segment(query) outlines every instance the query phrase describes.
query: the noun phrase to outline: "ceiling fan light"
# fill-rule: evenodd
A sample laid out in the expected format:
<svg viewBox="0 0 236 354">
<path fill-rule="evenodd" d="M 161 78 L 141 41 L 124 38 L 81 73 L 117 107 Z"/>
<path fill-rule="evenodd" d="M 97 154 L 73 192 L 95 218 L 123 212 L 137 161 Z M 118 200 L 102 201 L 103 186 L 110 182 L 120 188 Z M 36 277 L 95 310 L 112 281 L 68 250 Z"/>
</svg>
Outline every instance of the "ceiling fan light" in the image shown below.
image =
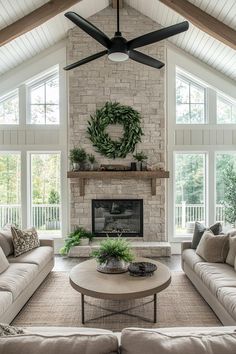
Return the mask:
<svg viewBox="0 0 236 354">
<path fill-rule="evenodd" d="M 127 53 L 123 52 L 113 52 L 108 55 L 109 60 L 113 61 L 114 62 L 121 62 L 125 61 L 129 59 L 129 55 Z"/>
</svg>

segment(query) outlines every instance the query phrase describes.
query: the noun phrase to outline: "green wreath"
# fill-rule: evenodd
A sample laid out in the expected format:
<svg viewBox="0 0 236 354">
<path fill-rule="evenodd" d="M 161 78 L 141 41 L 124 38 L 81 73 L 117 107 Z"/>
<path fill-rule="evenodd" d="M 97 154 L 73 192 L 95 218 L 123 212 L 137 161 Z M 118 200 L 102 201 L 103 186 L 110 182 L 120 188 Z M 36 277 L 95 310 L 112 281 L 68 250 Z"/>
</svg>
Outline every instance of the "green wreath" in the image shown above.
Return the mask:
<svg viewBox="0 0 236 354">
<path fill-rule="evenodd" d="M 140 113 L 129 106 L 125 106 L 120 104 L 116 102 L 106 102 L 104 106 L 100 109 L 96 110 L 95 115 L 91 115 L 91 119 L 88 123 L 87 131 L 89 135 L 91 141 L 98 152 L 105 156 L 109 158 L 125 158 L 127 154 L 133 152 L 137 143 L 141 141 L 141 137 L 143 134 L 140 124 L 141 122 L 141 118 Z M 124 128 L 124 134 L 119 140 L 115 141 L 111 139 L 106 131 L 107 126 L 111 124 L 122 124 Z"/>
</svg>

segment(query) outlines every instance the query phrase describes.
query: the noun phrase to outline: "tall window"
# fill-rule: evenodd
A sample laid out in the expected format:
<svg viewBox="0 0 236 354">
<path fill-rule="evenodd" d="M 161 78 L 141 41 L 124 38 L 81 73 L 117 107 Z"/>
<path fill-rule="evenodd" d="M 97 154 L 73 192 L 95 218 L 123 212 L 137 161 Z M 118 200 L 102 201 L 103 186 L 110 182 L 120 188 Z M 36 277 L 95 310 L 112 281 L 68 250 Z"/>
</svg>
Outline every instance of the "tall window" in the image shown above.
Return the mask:
<svg viewBox="0 0 236 354">
<path fill-rule="evenodd" d="M 30 103 L 29 112 L 30 117 L 29 124 L 41 124 L 46 125 L 55 124 L 59 124 L 59 76 L 58 71 L 40 80 L 38 80 L 29 86 L 29 99 Z"/>
<path fill-rule="evenodd" d="M 0 98 L 0 124 L 19 124 L 19 107 L 18 90 L 15 90 L 1 97 Z"/>
<path fill-rule="evenodd" d="M 43 233 L 48 232 L 51 234 L 56 234 L 60 233 L 61 225 L 61 217 L 60 219 L 61 211 L 61 196 L 60 189 L 61 191 L 60 183 L 61 185 L 60 176 L 60 153 L 30 153 L 31 187 L 31 224 Z"/>
<path fill-rule="evenodd" d="M 236 122 L 236 102 L 235 102 L 229 98 L 223 97 L 222 95 L 218 94 L 217 95 L 217 123 L 220 124 L 235 124 Z"/>
<path fill-rule="evenodd" d="M 175 231 L 176 235 L 180 235 L 191 234 L 193 231 L 194 221 L 205 222 L 206 218 L 206 203 L 205 190 L 206 170 L 205 153 L 175 153 L 175 167 L 174 165 L 175 172 Z"/>
<path fill-rule="evenodd" d="M 216 153 L 216 164 L 215 162 L 216 170 L 215 172 L 216 176 L 216 211 L 215 209 L 216 216 L 216 220 L 221 222 L 225 225 L 234 224 L 236 220 L 236 152 L 226 152 L 222 153 Z"/>
<path fill-rule="evenodd" d="M 0 229 L 6 224 L 15 224 L 19 226 L 21 225 L 21 158 L 20 153 L 5 152 L 1 152 L 0 155 Z"/>
<path fill-rule="evenodd" d="M 202 124 L 206 123 L 206 117 L 205 98 L 206 94 L 205 92 L 205 88 L 192 80 L 178 73 L 176 77 L 176 124 Z"/>
</svg>

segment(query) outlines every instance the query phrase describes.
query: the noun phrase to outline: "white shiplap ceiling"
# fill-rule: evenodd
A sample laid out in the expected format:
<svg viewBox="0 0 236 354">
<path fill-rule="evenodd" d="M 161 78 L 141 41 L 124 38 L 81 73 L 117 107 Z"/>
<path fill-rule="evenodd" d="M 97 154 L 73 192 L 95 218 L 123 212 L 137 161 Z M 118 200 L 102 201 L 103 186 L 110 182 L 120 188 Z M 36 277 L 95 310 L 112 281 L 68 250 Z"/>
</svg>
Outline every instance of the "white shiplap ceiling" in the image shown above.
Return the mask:
<svg viewBox="0 0 236 354">
<path fill-rule="evenodd" d="M 66 37 L 68 29 L 74 25 L 65 18 L 62 13 L 37 28 L 0 48 L 0 75 L 15 67 Z M 172 43 L 216 69 L 232 79 L 236 80 L 236 51 L 218 41 L 212 37 L 201 31 L 196 27 L 190 24 L 190 29 L 183 34 L 170 38 Z M 126 0 L 126 3 L 140 12 L 149 17 L 164 27 L 183 21 L 185 19 L 158 1 L 156 0 Z M 49 0 L 0 0 L 0 29 L 5 27 L 30 12 L 46 3 Z M 232 28 L 236 30 L 236 0 L 188 0 L 192 3 Z M 109 0 L 83 0 L 71 8 L 82 16 L 87 18 L 100 11 L 109 5 Z"/>
</svg>

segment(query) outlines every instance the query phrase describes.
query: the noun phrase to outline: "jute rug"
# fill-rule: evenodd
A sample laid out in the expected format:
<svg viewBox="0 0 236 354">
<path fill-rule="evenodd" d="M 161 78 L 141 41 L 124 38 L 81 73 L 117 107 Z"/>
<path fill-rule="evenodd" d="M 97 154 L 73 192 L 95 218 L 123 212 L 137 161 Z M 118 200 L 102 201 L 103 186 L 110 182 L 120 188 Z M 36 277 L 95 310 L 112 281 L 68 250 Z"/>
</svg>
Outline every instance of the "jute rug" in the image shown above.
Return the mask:
<svg viewBox="0 0 236 354">
<path fill-rule="evenodd" d="M 143 303 L 153 299 L 151 296 L 144 299 L 125 302 L 121 302 L 106 300 L 99 300 L 88 297 L 84 297 L 91 305 L 85 304 L 85 321 L 89 320 L 84 327 L 104 328 L 117 331 L 129 326 L 144 327 L 148 328 L 153 327 L 197 326 L 220 326 L 222 325 L 208 305 L 195 289 L 183 272 L 172 272 L 172 284 L 165 290 L 158 294 L 157 317 L 158 324 L 149 323 L 137 318 L 124 315 L 118 315 L 90 321 L 91 318 L 95 318 L 110 313 L 103 307 L 117 310 L 121 310 L 130 307 L 136 307 L 129 313 L 143 316 L 151 320 L 153 317 L 153 303 L 146 305 Z M 68 273 L 64 272 L 52 272 L 45 280 L 15 319 L 12 324 L 23 326 L 82 326 L 81 321 L 81 315 L 80 294 L 73 289 L 69 283 Z"/>
</svg>

